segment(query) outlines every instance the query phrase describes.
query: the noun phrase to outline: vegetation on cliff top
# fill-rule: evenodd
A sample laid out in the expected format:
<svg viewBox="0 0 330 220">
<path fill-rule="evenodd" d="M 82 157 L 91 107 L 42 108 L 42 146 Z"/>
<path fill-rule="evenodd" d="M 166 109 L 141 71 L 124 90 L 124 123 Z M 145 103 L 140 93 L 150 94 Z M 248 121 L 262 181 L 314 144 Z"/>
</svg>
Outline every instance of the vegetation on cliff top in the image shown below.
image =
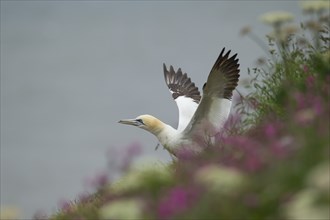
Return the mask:
<svg viewBox="0 0 330 220">
<path fill-rule="evenodd" d="M 317 5 L 315 0 L 314 4 L 307 3 L 302 6 L 307 18 L 299 27 L 292 23 L 293 16 L 286 12 L 267 13 L 259 19 L 273 27 L 273 32 L 267 35 L 269 45 L 259 45 L 266 50 L 269 56 L 259 60 L 258 67 L 248 70 L 250 79 L 245 80 L 248 94 L 239 96 L 235 112 L 226 125 L 224 132 L 215 137 L 218 141 L 199 156 L 194 156 L 185 151 L 179 156 L 179 160 L 170 164 L 151 164 L 136 168 L 128 166 L 133 154 L 137 153 L 138 148 L 135 144 L 129 149 L 128 158 L 122 165 L 123 176 L 119 181 L 111 183 L 103 176 L 97 180 L 97 193 L 84 196 L 76 201 L 63 203 L 58 212 L 48 218 L 53 220 L 71 219 L 223 219 L 329 219 L 329 206 L 330 202 L 329 191 L 329 103 L 330 81 L 329 18 L 328 8 L 323 5 L 330 2 L 322 1 Z M 262 41 L 247 27 L 242 30 L 242 34 L 249 37 L 258 43 Z M 36 216 L 37 220 L 46 216 Z M 200 140 L 201 144 L 207 144 Z"/>
</svg>

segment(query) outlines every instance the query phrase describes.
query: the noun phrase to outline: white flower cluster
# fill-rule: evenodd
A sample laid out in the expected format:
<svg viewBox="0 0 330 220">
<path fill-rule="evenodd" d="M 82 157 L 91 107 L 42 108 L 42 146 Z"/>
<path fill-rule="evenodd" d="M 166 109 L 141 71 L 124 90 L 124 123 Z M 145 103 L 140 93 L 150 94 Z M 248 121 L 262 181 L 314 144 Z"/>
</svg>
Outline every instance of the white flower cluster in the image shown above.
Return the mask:
<svg viewBox="0 0 330 220">
<path fill-rule="evenodd" d="M 15 207 L 9 206 L 4 206 L 0 208 L 0 219 L 7 220 L 16 219 L 20 219 L 21 214 L 19 209 Z"/>
<path fill-rule="evenodd" d="M 112 184 L 111 183 L 110 190 L 114 193 L 122 193 L 126 192 L 135 191 L 139 189 L 145 185 L 145 180 L 149 178 L 149 177 L 153 177 L 157 176 L 162 182 L 165 181 L 170 181 L 172 178 L 172 174 L 170 170 L 169 166 L 159 163 L 150 162 L 146 163 L 137 165 L 136 166 L 131 168 L 129 172 L 118 181 Z"/>
<path fill-rule="evenodd" d="M 238 170 L 232 169 L 234 168 L 221 167 L 218 165 L 209 165 L 199 169 L 196 173 L 194 178 L 196 182 L 206 187 L 207 188 L 211 191 L 217 193 L 225 194 L 229 194 L 234 192 L 238 190 L 244 183 L 245 185 L 245 179 L 242 173 L 241 174 Z"/>
<path fill-rule="evenodd" d="M 274 25 L 278 25 L 285 22 L 292 21 L 294 18 L 293 14 L 290 13 L 285 11 L 273 11 L 264 14 L 260 16 L 260 20 L 266 24 L 268 24 L 274 26 Z"/>
<path fill-rule="evenodd" d="M 308 187 L 296 194 L 287 206 L 285 212 L 288 219 L 330 219 L 329 207 L 326 205 L 322 205 L 318 204 L 319 198 L 323 196 L 329 196 L 330 179 L 329 168 L 330 163 L 325 163 L 317 166 L 309 175 L 306 180 L 306 184 Z"/>
<path fill-rule="evenodd" d="M 329 10 L 330 6 L 330 1 L 328 0 L 315 0 L 313 1 L 305 1 L 301 3 L 301 6 L 304 12 L 319 12 L 323 10 Z"/>
<path fill-rule="evenodd" d="M 100 209 L 99 214 L 101 219 L 142 219 L 142 202 L 137 199 L 120 199 L 122 200 L 117 200 L 108 204 L 107 204 Z"/>
</svg>

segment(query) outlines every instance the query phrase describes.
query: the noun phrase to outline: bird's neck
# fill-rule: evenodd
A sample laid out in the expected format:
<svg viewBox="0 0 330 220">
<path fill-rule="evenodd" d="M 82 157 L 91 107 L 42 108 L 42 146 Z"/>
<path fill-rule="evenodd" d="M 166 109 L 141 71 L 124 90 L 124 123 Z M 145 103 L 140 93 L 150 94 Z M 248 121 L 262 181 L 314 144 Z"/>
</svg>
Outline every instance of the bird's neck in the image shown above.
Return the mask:
<svg viewBox="0 0 330 220">
<path fill-rule="evenodd" d="M 176 129 L 175 130 L 172 126 L 165 124 L 164 123 L 164 127 L 161 132 L 156 135 L 159 141 L 165 149 L 169 151 L 170 153 L 175 154 L 174 151 L 178 145 L 179 143 L 180 132 Z"/>
<path fill-rule="evenodd" d="M 156 120 L 152 127 L 149 128 L 148 131 L 156 136 L 161 144 L 162 144 L 164 148 L 171 152 L 173 150 L 175 143 L 179 136 L 180 132 L 176 129 L 175 129 L 171 126 L 165 123 L 158 119 L 156 119 Z"/>
</svg>

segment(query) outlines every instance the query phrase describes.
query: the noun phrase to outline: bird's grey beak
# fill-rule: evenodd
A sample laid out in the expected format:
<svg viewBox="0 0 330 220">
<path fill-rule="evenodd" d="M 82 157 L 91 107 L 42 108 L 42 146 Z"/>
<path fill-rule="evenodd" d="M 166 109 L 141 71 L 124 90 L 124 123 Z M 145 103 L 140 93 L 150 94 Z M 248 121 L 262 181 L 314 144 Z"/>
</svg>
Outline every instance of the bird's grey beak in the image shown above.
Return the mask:
<svg viewBox="0 0 330 220">
<path fill-rule="evenodd" d="M 123 119 L 117 122 L 119 123 L 129 125 L 137 126 L 140 124 L 135 120 L 137 119 Z"/>
</svg>

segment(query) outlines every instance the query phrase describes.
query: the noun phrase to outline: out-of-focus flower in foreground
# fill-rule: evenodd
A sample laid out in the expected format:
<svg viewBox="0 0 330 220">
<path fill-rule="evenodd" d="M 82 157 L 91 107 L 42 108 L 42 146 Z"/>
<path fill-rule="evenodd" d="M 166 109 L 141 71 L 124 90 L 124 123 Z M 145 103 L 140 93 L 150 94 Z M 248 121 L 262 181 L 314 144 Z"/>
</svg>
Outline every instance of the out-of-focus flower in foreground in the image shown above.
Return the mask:
<svg viewBox="0 0 330 220">
<path fill-rule="evenodd" d="M 146 180 L 151 178 L 157 177 L 160 182 L 164 182 L 171 181 L 172 177 L 172 174 L 169 168 L 169 167 L 159 163 L 151 163 L 147 164 L 142 164 L 138 165 L 135 167 L 130 169 L 128 173 L 121 178 L 120 181 L 112 183 L 110 189 L 115 193 L 121 193 L 131 191 L 135 191 L 146 185 Z"/>
<path fill-rule="evenodd" d="M 328 0 L 314 0 L 312 1 L 305 1 L 301 3 L 301 6 L 304 12 L 310 13 L 311 12 L 318 12 L 324 10 L 329 10 L 330 5 L 330 1 Z"/>
<path fill-rule="evenodd" d="M 15 207 L 9 206 L 3 206 L 5 207 L 1 207 L 0 212 L 0 220 L 4 220 L 19 219 L 21 214 L 19 209 Z"/>
<path fill-rule="evenodd" d="M 285 26 L 280 28 L 280 30 L 278 30 L 271 32 L 267 35 L 269 39 L 275 40 L 279 40 L 283 42 L 287 42 L 288 38 L 298 32 L 299 28 L 297 26 L 293 25 L 287 25 Z"/>
<path fill-rule="evenodd" d="M 176 187 L 172 189 L 168 192 L 168 193 L 160 202 L 158 209 L 158 214 L 161 219 L 169 219 L 174 215 L 178 214 L 186 210 L 191 206 L 195 199 L 196 195 L 196 194 L 192 189 L 180 187 Z"/>
<path fill-rule="evenodd" d="M 109 203 L 105 205 L 100 209 L 99 214 L 101 219 L 142 219 L 142 211 L 143 207 L 142 204 L 143 204 L 141 200 L 135 199 L 120 199 L 122 200 L 117 200 Z"/>
<path fill-rule="evenodd" d="M 329 162 L 325 162 L 312 169 L 306 179 L 307 188 L 299 192 L 289 203 L 286 208 L 286 214 L 289 219 L 330 219 L 330 213 L 328 204 L 324 202 L 320 204 L 320 201 L 329 201 L 329 195 L 330 191 L 329 189 L 330 185 Z"/>
<path fill-rule="evenodd" d="M 330 218 L 329 213 L 329 207 L 326 205 L 318 205 L 316 204 L 319 196 L 318 192 L 314 189 L 305 189 L 297 194 L 287 206 L 285 212 L 288 219 L 328 219 Z"/>
<path fill-rule="evenodd" d="M 245 179 L 243 175 L 238 170 L 231 168 L 222 167 L 215 165 L 209 165 L 199 169 L 196 173 L 194 178 L 196 182 L 204 186 L 211 191 L 224 194 L 228 194 L 233 193 L 238 189 L 245 183 Z"/>
<path fill-rule="evenodd" d="M 58 207 L 64 212 L 69 212 L 74 210 L 74 204 L 70 201 L 63 199 L 61 199 L 58 203 Z"/>
<path fill-rule="evenodd" d="M 327 163 L 323 163 L 315 167 L 310 173 L 307 178 L 307 183 L 309 186 L 314 187 L 319 190 L 328 195 L 329 195 L 330 191 L 330 164 L 328 161 Z"/>
<path fill-rule="evenodd" d="M 310 109 L 305 109 L 301 110 L 298 112 L 297 113 L 295 117 L 296 122 L 302 125 L 306 125 L 314 120 L 316 116 L 315 111 L 314 113 L 313 109 L 309 108 Z"/>
<path fill-rule="evenodd" d="M 278 25 L 282 23 L 292 21 L 294 18 L 293 14 L 290 13 L 285 11 L 273 11 L 264 14 L 260 16 L 260 20 L 266 24 L 271 25 L 273 26 Z"/>
<path fill-rule="evenodd" d="M 105 172 L 103 171 L 98 173 L 94 176 L 86 179 L 86 186 L 90 187 L 94 189 L 100 189 L 104 187 L 108 184 L 109 180 L 108 174 Z"/>
</svg>

